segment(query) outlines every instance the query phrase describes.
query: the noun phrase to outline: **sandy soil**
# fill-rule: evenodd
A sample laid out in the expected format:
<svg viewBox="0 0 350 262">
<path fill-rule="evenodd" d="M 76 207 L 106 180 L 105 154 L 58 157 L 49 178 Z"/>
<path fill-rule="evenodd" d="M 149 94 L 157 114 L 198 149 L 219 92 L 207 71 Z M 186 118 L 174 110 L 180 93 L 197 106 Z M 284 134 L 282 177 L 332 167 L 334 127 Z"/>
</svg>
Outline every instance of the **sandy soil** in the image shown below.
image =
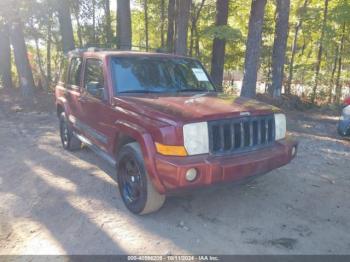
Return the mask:
<svg viewBox="0 0 350 262">
<path fill-rule="evenodd" d="M 35 106 L 32 111 L 13 104 L 9 96 L 0 96 L 0 254 L 199 254 L 203 253 L 224 254 L 350 254 L 350 143 L 339 139 L 335 134 L 336 118 L 323 114 L 294 112 L 289 115 L 289 133 L 300 141 L 299 154 L 292 163 L 243 185 L 227 185 L 223 187 L 215 187 L 179 197 L 169 198 L 163 208 L 157 213 L 142 217 L 131 215 L 123 205 L 114 179 L 115 171 L 87 149 L 74 153 L 65 152 L 60 144 L 56 117 L 52 106 L 48 101 L 47 106 Z"/>
</svg>

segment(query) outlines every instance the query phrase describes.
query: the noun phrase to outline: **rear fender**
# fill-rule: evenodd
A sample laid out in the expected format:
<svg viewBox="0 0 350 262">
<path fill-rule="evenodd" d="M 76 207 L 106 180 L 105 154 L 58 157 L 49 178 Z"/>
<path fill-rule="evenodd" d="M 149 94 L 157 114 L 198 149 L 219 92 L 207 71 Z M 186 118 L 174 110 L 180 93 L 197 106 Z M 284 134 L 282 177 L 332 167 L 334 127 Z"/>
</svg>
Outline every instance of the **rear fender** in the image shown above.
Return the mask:
<svg viewBox="0 0 350 262">
<path fill-rule="evenodd" d="M 64 112 L 69 115 L 70 113 L 69 107 L 67 101 L 65 97 L 58 97 L 56 100 L 56 104 L 57 114 L 58 112 L 58 108 L 61 107 L 62 107 Z"/>
</svg>

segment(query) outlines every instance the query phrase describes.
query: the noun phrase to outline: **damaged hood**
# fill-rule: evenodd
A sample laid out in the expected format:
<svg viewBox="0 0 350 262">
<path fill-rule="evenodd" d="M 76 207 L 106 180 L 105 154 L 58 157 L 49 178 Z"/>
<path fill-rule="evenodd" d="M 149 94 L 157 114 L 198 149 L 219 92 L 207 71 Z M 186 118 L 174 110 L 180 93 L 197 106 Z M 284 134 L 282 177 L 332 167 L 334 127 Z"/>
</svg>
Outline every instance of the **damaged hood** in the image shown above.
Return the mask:
<svg viewBox="0 0 350 262">
<path fill-rule="evenodd" d="M 226 118 L 238 116 L 258 115 L 267 114 L 281 111 L 277 108 L 254 100 L 236 96 L 219 93 L 205 93 L 201 94 L 185 93 L 187 94 L 181 93 L 177 94 L 164 94 L 160 95 L 156 94 L 141 94 L 119 96 L 118 100 L 128 106 L 135 112 L 160 120 L 168 119 L 173 121 L 190 122 L 195 122 Z"/>
</svg>

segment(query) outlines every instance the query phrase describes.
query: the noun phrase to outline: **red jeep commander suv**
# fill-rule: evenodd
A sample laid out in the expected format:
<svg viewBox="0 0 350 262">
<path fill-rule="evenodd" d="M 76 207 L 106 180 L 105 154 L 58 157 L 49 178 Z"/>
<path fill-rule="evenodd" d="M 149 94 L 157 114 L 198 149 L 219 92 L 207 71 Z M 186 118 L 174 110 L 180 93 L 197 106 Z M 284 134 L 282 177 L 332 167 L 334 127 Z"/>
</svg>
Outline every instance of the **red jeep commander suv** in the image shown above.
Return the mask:
<svg viewBox="0 0 350 262">
<path fill-rule="evenodd" d="M 163 205 L 166 195 L 184 190 L 206 186 L 222 182 L 238 181 L 251 176 L 262 174 L 289 163 L 296 154 L 297 143 L 286 137 L 286 117 L 279 109 L 253 100 L 218 93 L 200 62 L 194 59 L 167 54 L 86 50 L 78 50 L 69 53 L 64 72 L 55 92 L 61 139 L 64 148 L 68 150 L 78 150 L 84 143 L 116 168 L 117 180 L 122 199 L 129 210 L 137 214 L 146 214 L 157 210 Z"/>
</svg>

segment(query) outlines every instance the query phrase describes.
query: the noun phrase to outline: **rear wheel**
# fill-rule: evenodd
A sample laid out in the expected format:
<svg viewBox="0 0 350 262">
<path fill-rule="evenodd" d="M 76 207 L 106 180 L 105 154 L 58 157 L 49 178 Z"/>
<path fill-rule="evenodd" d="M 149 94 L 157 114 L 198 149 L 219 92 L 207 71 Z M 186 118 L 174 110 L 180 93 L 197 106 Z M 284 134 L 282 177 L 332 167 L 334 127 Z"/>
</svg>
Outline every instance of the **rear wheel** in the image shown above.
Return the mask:
<svg viewBox="0 0 350 262">
<path fill-rule="evenodd" d="M 124 203 L 131 212 L 137 214 L 146 214 L 154 212 L 161 208 L 165 201 L 165 196 L 158 193 L 154 187 L 145 169 L 142 153 L 139 144 L 135 142 L 124 145 L 119 154 L 117 162 L 118 162 L 118 168 L 117 173 L 119 190 Z"/>
<path fill-rule="evenodd" d="M 71 128 L 66 117 L 66 113 L 62 112 L 59 118 L 60 134 L 62 145 L 64 149 L 71 151 L 79 150 L 81 147 L 81 141 L 76 137 L 75 137 Z"/>
</svg>

